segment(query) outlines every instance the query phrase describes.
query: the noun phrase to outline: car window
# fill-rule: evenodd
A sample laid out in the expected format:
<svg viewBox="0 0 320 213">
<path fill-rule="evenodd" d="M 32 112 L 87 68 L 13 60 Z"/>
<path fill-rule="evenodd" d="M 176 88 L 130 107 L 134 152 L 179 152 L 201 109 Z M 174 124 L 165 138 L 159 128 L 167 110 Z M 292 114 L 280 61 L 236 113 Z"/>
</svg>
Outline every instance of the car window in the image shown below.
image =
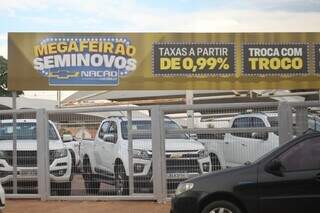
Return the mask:
<svg viewBox="0 0 320 213">
<path fill-rule="evenodd" d="M 239 118 L 235 119 L 233 123 L 232 128 L 248 128 L 250 127 L 250 123 L 251 117 L 242 117 L 244 118 Z M 238 137 L 249 138 L 253 137 L 252 136 L 251 132 L 246 132 L 240 133 L 234 132 L 236 133 L 231 133 L 231 135 Z"/>
<path fill-rule="evenodd" d="M 105 122 L 104 122 L 101 126 L 98 136 L 100 139 L 103 139 L 103 137 L 107 132 L 108 128 L 110 124 L 111 123 L 107 121 Z"/>
<path fill-rule="evenodd" d="M 265 123 L 264 122 L 261 118 L 253 117 L 242 117 L 244 118 L 239 118 L 235 119 L 233 123 L 232 128 L 244 128 L 261 127 L 265 127 Z M 246 132 L 242 133 L 231 133 L 233 136 L 247 138 L 252 138 L 252 132 Z"/>
<path fill-rule="evenodd" d="M 315 138 L 310 138 L 305 140 L 305 141 L 299 143 L 292 147 L 280 156 L 279 159 L 282 163 L 284 167 L 284 170 L 288 172 L 298 171 L 309 170 L 316 170 L 320 169 L 320 137 L 313 137 Z"/>
<path fill-rule="evenodd" d="M 244 118 L 239 118 L 235 119 L 233 123 L 232 128 L 245 128 L 250 127 L 250 123 L 251 117 L 242 117 Z"/>
<path fill-rule="evenodd" d="M 266 127 L 265 124 L 261 118 L 253 117 L 252 116 L 251 121 L 250 125 L 252 125 L 249 127 Z"/>
<path fill-rule="evenodd" d="M 107 130 L 107 134 L 113 134 L 114 136 L 114 141 L 110 141 L 110 142 L 114 142 L 115 143 L 117 141 L 118 137 L 117 126 L 116 122 L 112 121 L 110 124 L 108 129 Z"/>
</svg>

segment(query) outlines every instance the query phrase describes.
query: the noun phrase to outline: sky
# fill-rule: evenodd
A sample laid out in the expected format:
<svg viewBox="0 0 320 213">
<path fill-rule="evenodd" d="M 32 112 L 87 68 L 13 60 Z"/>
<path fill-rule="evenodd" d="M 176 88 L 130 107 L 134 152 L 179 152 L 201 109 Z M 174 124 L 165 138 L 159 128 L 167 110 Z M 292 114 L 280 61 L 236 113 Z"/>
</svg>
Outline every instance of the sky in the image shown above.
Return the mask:
<svg viewBox="0 0 320 213">
<path fill-rule="evenodd" d="M 320 32 L 320 0 L 279 0 L 275 1 L 259 0 L 230 0 L 226 1 L 216 0 L 164 0 L 160 1 L 140 0 L 0 0 L 0 55 L 7 57 L 7 32 L 14 32 Z M 55 92 L 48 93 L 40 92 L 27 92 L 26 97 L 34 97 L 56 99 Z M 64 92 L 63 97 L 67 96 L 71 92 Z"/>
</svg>

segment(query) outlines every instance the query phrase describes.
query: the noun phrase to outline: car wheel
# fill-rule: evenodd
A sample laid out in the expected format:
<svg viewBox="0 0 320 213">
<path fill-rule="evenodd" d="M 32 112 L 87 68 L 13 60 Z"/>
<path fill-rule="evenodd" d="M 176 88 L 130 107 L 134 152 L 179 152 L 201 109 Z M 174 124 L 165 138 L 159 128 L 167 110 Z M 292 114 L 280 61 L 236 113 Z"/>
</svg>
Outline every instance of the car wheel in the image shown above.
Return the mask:
<svg viewBox="0 0 320 213">
<path fill-rule="evenodd" d="M 211 163 L 212 167 L 212 171 L 221 170 L 221 164 L 218 158 L 215 154 L 210 154 Z"/>
<path fill-rule="evenodd" d="M 204 208 L 201 213 L 242 213 L 240 209 L 237 206 L 230 202 L 226 201 L 216 201 L 212 203 L 211 203 Z"/>
<path fill-rule="evenodd" d="M 52 187 L 51 191 L 56 195 L 61 196 L 70 196 L 71 194 L 71 182 L 66 182 L 62 183 L 52 183 L 51 187 Z"/>
<path fill-rule="evenodd" d="M 119 195 L 129 195 L 129 184 L 128 177 L 125 172 L 125 168 L 124 168 L 123 164 L 117 164 L 115 167 L 115 186 L 116 194 Z"/>
<path fill-rule="evenodd" d="M 83 168 L 83 172 L 84 170 L 83 176 L 86 192 L 89 194 L 98 194 L 98 193 L 100 189 L 100 182 L 98 181 L 94 178 L 94 174 L 92 173 L 90 161 L 89 159 L 85 159 L 84 161 Z"/>
</svg>

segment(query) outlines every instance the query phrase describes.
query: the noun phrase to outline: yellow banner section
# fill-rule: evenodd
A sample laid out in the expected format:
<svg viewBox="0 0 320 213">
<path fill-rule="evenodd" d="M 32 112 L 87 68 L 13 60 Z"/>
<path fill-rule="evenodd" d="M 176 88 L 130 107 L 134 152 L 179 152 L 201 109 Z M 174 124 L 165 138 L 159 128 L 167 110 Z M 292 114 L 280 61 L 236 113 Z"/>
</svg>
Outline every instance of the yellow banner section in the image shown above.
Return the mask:
<svg viewBox="0 0 320 213">
<path fill-rule="evenodd" d="M 9 73 L 8 86 L 10 90 L 97 90 L 101 89 L 132 90 L 220 90 L 281 89 L 311 89 L 320 88 L 320 33 L 8 33 L 8 61 Z"/>
</svg>

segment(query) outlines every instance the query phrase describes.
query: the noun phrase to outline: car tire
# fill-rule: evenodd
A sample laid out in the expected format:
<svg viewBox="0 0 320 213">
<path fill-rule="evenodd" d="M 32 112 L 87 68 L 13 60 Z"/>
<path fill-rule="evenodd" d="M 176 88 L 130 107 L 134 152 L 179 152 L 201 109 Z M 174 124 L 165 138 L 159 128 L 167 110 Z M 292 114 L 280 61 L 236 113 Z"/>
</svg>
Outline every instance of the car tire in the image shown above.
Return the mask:
<svg viewBox="0 0 320 213">
<path fill-rule="evenodd" d="M 219 160 L 219 159 L 216 154 L 211 153 L 210 155 L 211 163 L 211 167 L 212 165 L 211 171 L 214 171 L 221 170 L 221 164 Z"/>
<path fill-rule="evenodd" d="M 52 183 L 51 187 L 52 187 L 51 191 L 56 195 L 61 196 L 70 196 L 71 194 L 71 182 L 65 182 L 61 183 Z"/>
<path fill-rule="evenodd" d="M 114 169 L 115 177 L 115 181 L 114 186 L 115 184 L 116 195 L 122 196 L 129 195 L 129 182 L 128 177 L 126 174 L 125 169 L 122 163 L 117 163 Z"/>
<path fill-rule="evenodd" d="M 83 176 L 86 192 L 86 193 L 91 194 L 98 194 L 100 189 L 100 182 L 98 181 L 94 178 L 94 174 L 92 173 L 90 161 L 89 159 L 85 159 L 84 161 L 83 168 L 83 172 L 84 170 Z"/>
<path fill-rule="evenodd" d="M 228 201 L 216 201 L 207 205 L 201 212 L 202 213 L 221 213 L 219 212 L 228 213 L 242 213 L 240 209 L 234 204 Z M 225 210 L 220 210 L 223 209 Z"/>
</svg>

